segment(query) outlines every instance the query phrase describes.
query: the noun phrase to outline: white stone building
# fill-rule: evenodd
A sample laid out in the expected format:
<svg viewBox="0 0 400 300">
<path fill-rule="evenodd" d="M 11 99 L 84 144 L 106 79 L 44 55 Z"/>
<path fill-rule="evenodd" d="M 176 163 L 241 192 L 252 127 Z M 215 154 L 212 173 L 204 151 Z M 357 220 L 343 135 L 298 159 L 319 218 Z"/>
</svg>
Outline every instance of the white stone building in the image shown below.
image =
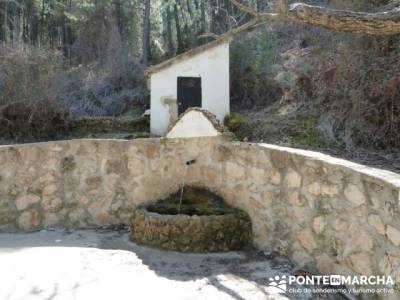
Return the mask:
<svg viewBox="0 0 400 300">
<path fill-rule="evenodd" d="M 151 92 L 151 134 L 161 136 L 166 134 L 169 125 L 177 120 L 179 115 L 191 107 L 200 107 L 205 109 L 216 115 L 221 122 L 226 115 L 230 113 L 230 96 L 229 45 L 232 38 L 228 36 L 193 49 L 168 60 L 162 63 L 151 67 L 146 70 L 146 77 L 148 78 Z"/>
</svg>

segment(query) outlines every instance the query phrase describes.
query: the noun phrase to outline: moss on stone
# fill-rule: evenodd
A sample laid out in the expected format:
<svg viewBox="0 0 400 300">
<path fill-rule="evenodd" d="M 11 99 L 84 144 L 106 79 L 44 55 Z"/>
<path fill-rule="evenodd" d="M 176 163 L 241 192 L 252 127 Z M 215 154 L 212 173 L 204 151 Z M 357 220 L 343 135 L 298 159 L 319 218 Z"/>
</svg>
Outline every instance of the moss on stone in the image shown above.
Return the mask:
<svg viewBox="0 0 400 300">
<path fill-rule="evenodd" d="M 130 239 L 141 244 L 168 250 L 173 250 L 185 252 L 212 252 L 238 250 L 250 244 L 252 237 L 251 222 L 249 217 L 245 212 L 229 206 L 225 204 L 222 198 L 205 190 L 187 187 L 184 191 L 181 211 L 179 212 L 180 191 L 164 199 L 146 207 L 140 207 L 134 211 L 131 221 L 132 234 Z"/>
<path fill-rule="evenodd" d="M 182 198 L 181 210 L 179 211 L 181 191 L 178 191 L 167 198 L 160 200 L 146 207 L 148 211 L 161 214 L 176 215 L 180 213 L 186 215 L 222 215 L 237 212 L 237 209 L 229 206 L 224 203 L 223 199 L 207 190 L 189 187 L 185 187 L 183 191 Z"/>
<path fill-rule="evenodd" d="M 67 157 L 64 157 L 61 161 L 61 171 L 63 172 L 67 172 L 71 171 L 75 168 L 76 164 L 74 157 L 71 155 Z"/>
</svg>

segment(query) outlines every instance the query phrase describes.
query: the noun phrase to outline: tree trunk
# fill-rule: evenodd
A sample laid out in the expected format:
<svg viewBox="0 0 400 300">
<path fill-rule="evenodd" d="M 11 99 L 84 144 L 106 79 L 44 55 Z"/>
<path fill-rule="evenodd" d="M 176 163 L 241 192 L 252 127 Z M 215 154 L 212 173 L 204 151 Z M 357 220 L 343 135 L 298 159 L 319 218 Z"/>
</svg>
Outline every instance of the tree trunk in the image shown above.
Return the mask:
<svg viewBox="0 0 400 300">
<path fill-rule="evenodd" d="M 172 57 L 174 54 L 174 49 L 172 33 L 172 29 L 171 18 L 172 18 L 171 13 L 169 5 L 167 8 L 166 15 L 166 28 L 168 51 L 167 55 L 168 57 Z"/>
<path fill-rule="evenodd" d="M 217 4 L 215 0 L 211 0 L 211 6 L 210 4 L 211 14 L 211 20 L 210 31 L 214 33 L 216 33 L 216 25 L 217 21 L 216 20 L 217 16 L 215 11 L 216 9 Z"/>
<path fill-rule="evenodd" d="M 191 23 L 190 34 L 190 47 L 193 48 L 197 46 L 197 41 L 198 25 L 197 23 L 198 21 L 193 11 L 190 0 L 187 0 L 186 2 L 189 15 L 190 18 L 189 23 Z"/>
<path fill-rule="evenodd" d="M 187 0 L 186 3 L 188 12 L 192 21 L 193 21 L 193 13 L 191 5 L 191 0 Z"/>
<path fill-rule="evenodd" d="M 144 66 L 148 66 L 149 62 L 150 52 L 150 0 L 145 0 L 144 5 L 143 25 L 142 52 L 143 50 L 142 61 L 144 65 Z"/>
<path fill-rule="evenodd" d="M 175 1 L 174 8 L 174 15 L 175 23 L 177 38 L 177 53 L 182 53 L 184 49 L 180 26 L 179 16 L 177 3 Z"/>
<path fill-rule="evenodd" d="M 6 3 L 0 3 L 0 42 L 5 42 L 6 30 L 5 26 L 6 26 L 5 20 L 6 18 L 6 13 L 5 6 L 6 8 Z"/>
<path fill-rule="evenodd" d="M 44 45 L 44 41 L 45 25 L 45 0 L 42 0 L 41 5 L 42 11 L 41 9 L 40 20 L 40 41 L 41 45 L 43 43 Z"/>
<path fill-rule="evenodd" d="M 312 25 L 321 27 L 337 31 L 358 34 L 385 36 L 400 34 L 400 1 L 396 0 L 388 10 L 370 13 L 340 10 L 298 3 L 292 4 L 289 8 L 286 4 L 285 0 L 277 0 L 277 11 L 274 13 L 259 13 L 250 7 L 242 4 L 236 0 L 229 0 L 236 6 L 243 11 L 248 13 L 254 17 L 258 24 L 268 21 L 290 21 Z"/>
<path fill-rule="evenodd" d="M 115 6 L 115 14 L 117 23 L 118 31 L 120 35 L 122 41 L 126 40 L 125 39 L 124 26 L 124 17 L 121 2 L 121 0 L 115 0 L 114 4 Z"/>
<path fill-rule="evenodd" d="M 31 5 L 29 7 L 28 14 L 28 18 L 29 26 L 28 24 L 29 30 L 29 36 L 30 44 L 33 45 L 37 45 L 38 41 L 39 29 L 39 20 L 37 14 L 36 6 L 34 1 L 30 1 Z"/>
<path fill-rule="evenodd" d="M 201 33 L 205 33 L 206 31 L 206 15 L 205 4 L 205 0 L 200 0 L 201 2 L 200 6 L 201 12 Z"/>
</svg>

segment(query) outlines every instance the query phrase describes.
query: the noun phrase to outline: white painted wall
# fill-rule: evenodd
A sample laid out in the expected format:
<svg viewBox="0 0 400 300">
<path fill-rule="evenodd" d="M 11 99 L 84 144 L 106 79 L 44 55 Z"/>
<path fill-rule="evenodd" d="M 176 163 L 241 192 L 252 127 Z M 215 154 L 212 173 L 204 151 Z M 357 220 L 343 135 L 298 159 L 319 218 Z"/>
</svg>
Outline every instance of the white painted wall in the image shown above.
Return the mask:
<svg viewBox="0 0 400 300">
<path fill-rule="evenodd" d="M 194 110 L 190 111 L 183 116 L 166 135 L 167 138 L 180 138 L 199 137 L 203 137 L 216 136 L 220 135 L 219 131 L 215 128 L 211 121 L 201 112 Z"/>
<path fill-rule="evenodd" d="M 202 91 L 202 108 L 206 109 L 217 116 L 222 123 L 224 116 L 230 112 L 230 88 L 229 65 L 229 42 L 226 43 L 218 45 L 206 51 L 184 60 L 151 75 L 151 133 L 160 136 L 165 135 L 170 123 L 170 116 L 168 107 L 162 99 L 171 98 L 177 99 L 177 78 L 181 76 L 186 77 L 201 77 Z"/>
</svg>

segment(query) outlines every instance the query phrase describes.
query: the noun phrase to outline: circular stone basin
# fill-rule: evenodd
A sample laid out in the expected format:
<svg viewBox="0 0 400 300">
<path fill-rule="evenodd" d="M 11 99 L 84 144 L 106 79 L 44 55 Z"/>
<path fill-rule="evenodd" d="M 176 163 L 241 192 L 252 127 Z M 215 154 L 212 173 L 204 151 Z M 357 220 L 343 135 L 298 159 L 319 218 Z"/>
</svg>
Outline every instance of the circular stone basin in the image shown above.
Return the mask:
<svg viewBox="0 0 400 300">
<path fill-rule="evenodd" d="M 251 222 L 249 216 L 244 212 L 240 210 L 226 205 L 220 197 L 205 190 L 189 187 L 185 187 L 182 199 L 182 203 L 180 206 L 181 190 L 165 199 L 159 201 L 151 205 L 139 207 L 134 211 L 130 221 L 132 233 L 130 239 L 140 244 L 167 250 L 172 250 L 184 252 L 221 252 L 241 249 L 245 246 L 250 244 L 252 236 Z"/>
</svg>

